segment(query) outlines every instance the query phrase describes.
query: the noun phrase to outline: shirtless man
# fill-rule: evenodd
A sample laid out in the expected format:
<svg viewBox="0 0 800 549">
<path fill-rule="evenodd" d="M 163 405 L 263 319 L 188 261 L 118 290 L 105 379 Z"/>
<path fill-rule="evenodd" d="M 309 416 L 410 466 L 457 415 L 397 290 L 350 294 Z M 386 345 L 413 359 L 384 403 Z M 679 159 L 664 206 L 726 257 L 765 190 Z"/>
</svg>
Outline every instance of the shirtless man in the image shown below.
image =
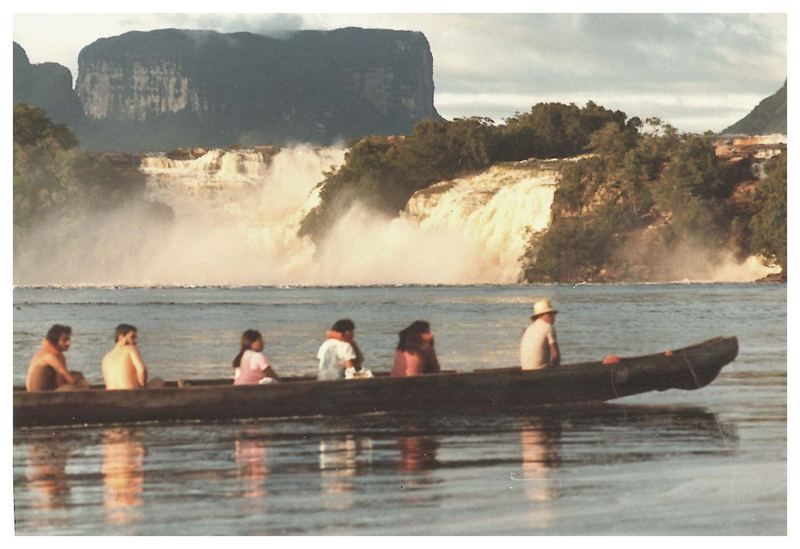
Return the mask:
<svg viewBox="0 0 800 549">
<path fill-rule="evenodd" d="M 55 324 L 48 331 L 42 342 L 42 346 L 33 357 L 29 364 L 26 380 L 26 391 L 58 390 L 73 390 L 90 388 L 82 373 L 68 370 L 64 352 L 68 350 L 71 344 L 71 327 Z"/>
<path fill-rule="evenodd" d="M 138 335 L 136 327 L 126 324 L 119 324 L 115 331 L 115 346 L 104 357 L 102 361 L 102 372 L 106 389 L 112 390 L 123 389 L 140 389 L 146 387 L 163 386 L 163 380 L 156 378 L 148 382 L 148 374 L 147 369 L 140 355 L 137 347 Z"/>
</svg>

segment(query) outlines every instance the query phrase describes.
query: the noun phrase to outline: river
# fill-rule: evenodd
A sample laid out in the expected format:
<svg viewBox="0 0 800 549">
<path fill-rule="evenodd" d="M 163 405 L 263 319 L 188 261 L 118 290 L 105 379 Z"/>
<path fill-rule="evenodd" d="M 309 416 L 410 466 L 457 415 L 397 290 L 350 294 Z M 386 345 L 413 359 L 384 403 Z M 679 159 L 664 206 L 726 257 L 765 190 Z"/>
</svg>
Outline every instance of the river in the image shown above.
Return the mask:
<svg viewBox="0 0 800 549">
<path fill-rule="evenodd" d="M 663 285 L 497 286 L 99 288 L 16 288 L 14 292 L 14 384 L 23 384 L 27 362 L 52 322 L 73 326 L 73 345 L 67 354 L 71 369 L 81 369 L 91 382 L 101 382 L 99 359 L 112 346 L 114 325 L 124 321 L 138 326 L 141 352 L 152 374 L 168 378 L 229 376 L 241 331 L 254 327 L 264 334 L 265 352 L 279 374 L 312 373 L 323 332 L 338 318 L 351 317 L 369 368 L 388 371 L 398 331 L 416 318 L 431 321 L 442 367 L 464 369 L 514 365 L 532 300 L 549 296 L 560 310 L 556 326 L 565 362 L 599 359 L 607 354 L 636 355 L 682 346 L 720 335 L 738 335 L 741 354 L 710 386 L 698 391 L 673 390 L 625 398 L 604 406 L 563 407 L 545 411 L 488 415 L 477 409 L 458 414 L 376 414 L 341 418 L 315 417 L 225 422 L 14 430 L 13 450 L 15 525 L 17 534 L 145 534 L 149 535 L 348 534 L 572 534 L 786 534 L 787 522 L 787 357 L 786 286 L 757 284 L 667 284 Z"/>
</svg>

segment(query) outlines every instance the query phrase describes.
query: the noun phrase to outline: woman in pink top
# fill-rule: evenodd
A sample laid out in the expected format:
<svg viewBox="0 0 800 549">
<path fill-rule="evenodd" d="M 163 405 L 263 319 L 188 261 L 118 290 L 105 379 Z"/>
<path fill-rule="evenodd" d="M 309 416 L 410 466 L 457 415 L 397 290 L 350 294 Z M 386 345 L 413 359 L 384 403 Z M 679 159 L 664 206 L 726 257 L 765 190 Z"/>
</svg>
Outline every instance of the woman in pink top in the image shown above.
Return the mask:
<svg viewBox="0 0 800 549">
<path fill-rule="evenodd" d="M 435 353 L 433 336 L 430 330 L 430 324 L 425 321 L 415 321 L 399 333 L 399 342 L 395 352 L 394 363 L 391 376 L 413 376 L 431 373 L 436 373 L 441 370 Z"/>
<path fill-rule="evenodd" d="M 233 361 L 234 373 L 234 385 L 245 385 L 275 382 L 280 379 L 271 367 L 265 355 L 261 352 L 263 348 L 263 338 L 257 330 L 246 330 L 241 337 L 241 350 Z"/>
</svg>

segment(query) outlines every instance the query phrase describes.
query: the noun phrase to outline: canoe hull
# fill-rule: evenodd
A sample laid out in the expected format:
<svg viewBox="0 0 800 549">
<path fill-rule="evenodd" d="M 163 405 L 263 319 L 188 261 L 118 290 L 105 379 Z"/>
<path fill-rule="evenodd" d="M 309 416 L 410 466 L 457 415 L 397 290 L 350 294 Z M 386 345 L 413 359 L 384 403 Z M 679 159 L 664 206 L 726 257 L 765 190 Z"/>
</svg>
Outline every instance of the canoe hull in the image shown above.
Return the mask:
<svg viewBox="0 0 800 549">
<path fill-rule="evenodd" d="M 699 389 L 714 380 L 723 366 L 734 360 L 738 352 L 738 343 L 735 337 L 714 339 L 691 347 L 674 351 L 671 356 L 661 354 L 622 359 L 619 364 L 607 367 L 597 362 L 568 365 L 539 371 L 505 370 L 399 378 L 386 377 L 349 381 L 296 381 L 264 386 L 205 386 L 173 387 L 134 391 L 89 390 L 68 392 L 34 392 L 14 391 L 14 426 L 72 425 L 153 421 L 208 420 L 315 415 L 347 415 L 373 412 L 414 411 L 498 410 L 536 407 L 548 404 L 605 401 L 654 390 L 679 389 Z"/>
</svg>

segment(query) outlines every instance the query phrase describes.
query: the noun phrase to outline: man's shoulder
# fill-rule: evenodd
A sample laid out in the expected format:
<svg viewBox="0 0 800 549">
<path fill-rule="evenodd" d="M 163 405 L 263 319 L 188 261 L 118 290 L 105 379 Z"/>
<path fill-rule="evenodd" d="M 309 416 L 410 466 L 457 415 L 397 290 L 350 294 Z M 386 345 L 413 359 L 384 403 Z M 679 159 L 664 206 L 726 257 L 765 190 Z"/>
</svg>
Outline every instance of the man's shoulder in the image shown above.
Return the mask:
<svg viewBox="0 0 800 549">
<path fill-rule="evenodd" d="M 31 362 L 35 365 L 46 365 L 53 361 L 59 360 L 63 360 L 63 354 L 57 353 L 44 349 L 39 349 L 34 355 Z"/>
</svg>

